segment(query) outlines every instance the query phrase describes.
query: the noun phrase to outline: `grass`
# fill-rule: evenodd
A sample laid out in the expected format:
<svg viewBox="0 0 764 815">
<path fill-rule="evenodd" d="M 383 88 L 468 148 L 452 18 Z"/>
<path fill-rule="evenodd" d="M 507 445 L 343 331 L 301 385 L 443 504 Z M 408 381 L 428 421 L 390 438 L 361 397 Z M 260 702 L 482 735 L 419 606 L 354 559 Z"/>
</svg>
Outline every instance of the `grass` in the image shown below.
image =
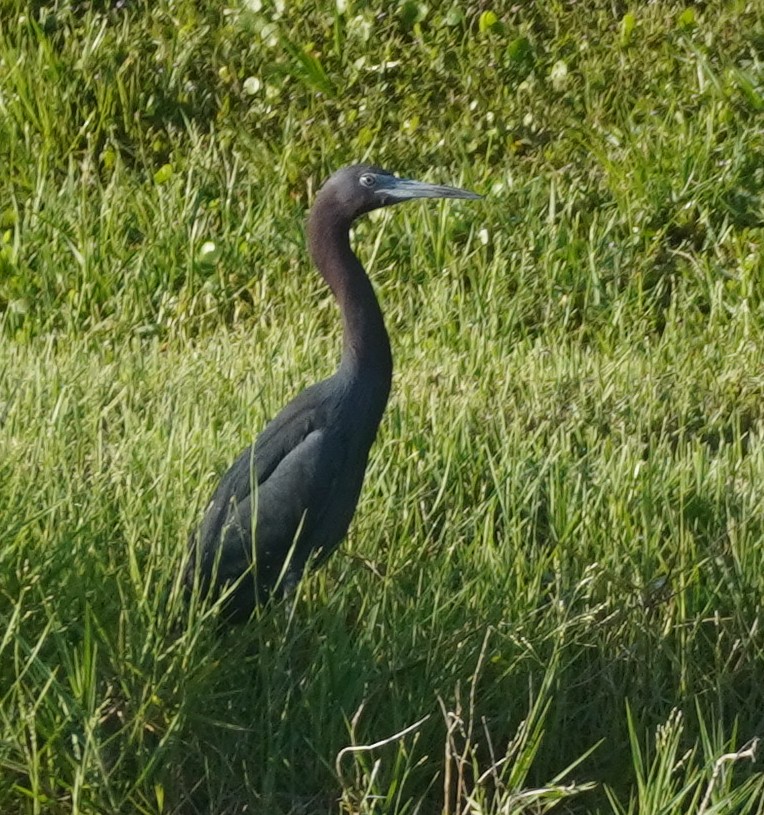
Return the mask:
<svg viewBox="0 0 764 815">
<path fill-rule="evenodd" d="M 157 2 L 39 4 L 8 0 L 0 10 L 0 789 L 2 813 L 370 813 L 490 815 L 553 812 L 672 815 L 764 812 L 764 771 L 758 739 L 764 735 L 764 498 L 764 135 L 764 12 L 753 2 L 674 3 L 376 4 Z M 335 368 L 340 340 L 336 306 L 305 258 L 302 223 L 316 188 L 333 167 L 365 157 L 410 176 L 471 187 L 488 195 L 484 203 L 421 203 L 378 214 L 359 224 L 354 238 L 386 312 L 396 363 L 394 387 L 349 537 L 324 570 L 304 581 L 292 604 L 274 605 L 246 626 L 218 637 L 215 608 L 184 607 L 177 582 L 187 536 L 221 471 L 289 397 Z"/>
</svg>

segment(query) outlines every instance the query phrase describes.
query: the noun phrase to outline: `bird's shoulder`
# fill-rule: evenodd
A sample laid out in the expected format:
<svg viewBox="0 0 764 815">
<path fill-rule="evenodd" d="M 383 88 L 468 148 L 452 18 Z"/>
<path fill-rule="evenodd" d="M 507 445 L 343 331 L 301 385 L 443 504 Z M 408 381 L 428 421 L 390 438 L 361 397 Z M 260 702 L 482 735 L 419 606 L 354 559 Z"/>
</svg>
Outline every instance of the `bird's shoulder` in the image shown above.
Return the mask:
<svg viewBox="0 0 764 815">
<path fill-rule="evenodd" d="M 322 430 L 330 424 L 334 410 L 332 396 L 337 391 L 327 379 L 306 389 L 285 406 L 266 426 L 254 442 L 242 451 L 223 475 L 212 499 L 212 506 L 227 505 L 232 499 L 237 505 L 247 500 L 252 491 L 253 484 L 262 487 L 284 460 L 312 436 L 310 447 L 323 436 Z"/>
<path fill-rule="evenodd" d="M 290 402 L 269 422 L 255 441 L 253 452 L 254 460 L 257 464 L 258 483 L 262 483 L 288 454 L 304 442 L 309 436 L 330 426 L 338 408 L 339 399 L 338 389 L 334 379 L 330 378 L 315 384 L 303 391 Z"/>
</svg>

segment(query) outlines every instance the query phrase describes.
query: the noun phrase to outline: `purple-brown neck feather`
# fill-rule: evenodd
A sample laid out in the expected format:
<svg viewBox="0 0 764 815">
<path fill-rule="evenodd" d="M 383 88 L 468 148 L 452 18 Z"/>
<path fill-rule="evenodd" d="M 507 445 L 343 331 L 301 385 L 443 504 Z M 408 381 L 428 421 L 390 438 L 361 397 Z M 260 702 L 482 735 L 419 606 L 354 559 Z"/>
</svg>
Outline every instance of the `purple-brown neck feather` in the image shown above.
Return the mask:
<svg viewBox="0 0 764 815">
<path fill-rule="evenodd" d="M 332 188 L 324 188 L 317 197 L 308 219 L 307 231 L 309 252 L 316 266 L 334 294 L 340 308 L 344 321 L 342 366 L 357 376 L 361 371 L 378 374 L 389 379 L 392 369 L 391 351 L 382 313 L 370 282 L 360 262 L 351 248 L 349 233 L 355 214 L 347 211 Z"/>
</svg>

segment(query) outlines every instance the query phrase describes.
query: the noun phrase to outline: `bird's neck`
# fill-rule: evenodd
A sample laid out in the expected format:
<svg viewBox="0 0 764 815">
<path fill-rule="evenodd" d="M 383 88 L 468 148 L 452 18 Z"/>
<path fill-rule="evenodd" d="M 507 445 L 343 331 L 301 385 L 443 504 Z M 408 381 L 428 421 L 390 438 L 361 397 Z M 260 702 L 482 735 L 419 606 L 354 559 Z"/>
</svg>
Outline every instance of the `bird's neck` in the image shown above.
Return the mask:
<svg viewBox="0 0 764 815">
<path fill-rule="evenodd" d="M 314 206 L 308 222 L 308 240 L 311 257 L 336 298 L 343 316 L 343 352 L 341 368 L 352 376 L 358 376 L 363 371 L 365 378 L 373 375 L 389 389 L 392 370 L 392 360 L 389 340 L 380 308 L 371 283 L 360 262 L 351 248 L 349 236 L 350 224 L 337 221 L 330 207 Z"/>
</svg>

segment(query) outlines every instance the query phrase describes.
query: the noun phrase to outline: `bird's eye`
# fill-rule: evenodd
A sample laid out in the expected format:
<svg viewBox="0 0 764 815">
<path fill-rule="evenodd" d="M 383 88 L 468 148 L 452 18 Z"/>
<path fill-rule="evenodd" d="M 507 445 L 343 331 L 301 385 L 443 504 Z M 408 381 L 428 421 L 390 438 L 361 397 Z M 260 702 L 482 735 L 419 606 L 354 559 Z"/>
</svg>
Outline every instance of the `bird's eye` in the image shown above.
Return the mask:
<svg viewBox="0 0 764 815">
<path fill-rule="evenodd" d="M 371 188 L 375 186 L 376 180 L 375 175 L 367 173 L 360 176 L 360 181 L 361 185 L 367 188 Z"/>
</svg>

